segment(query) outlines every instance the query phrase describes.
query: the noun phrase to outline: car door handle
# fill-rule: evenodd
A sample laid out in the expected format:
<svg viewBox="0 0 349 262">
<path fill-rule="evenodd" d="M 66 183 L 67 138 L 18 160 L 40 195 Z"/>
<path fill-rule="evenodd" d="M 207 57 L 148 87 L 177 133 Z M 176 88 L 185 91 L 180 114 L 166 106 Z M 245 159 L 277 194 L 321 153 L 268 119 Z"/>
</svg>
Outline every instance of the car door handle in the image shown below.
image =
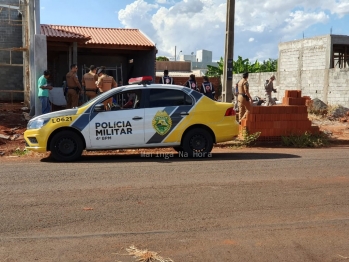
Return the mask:
<svg viewBox="0 0 349 262">
<path fill-rule="evenodd" d="M 144 118 L 137 116 L 132 118 L 134 120 L 140 120 Z"/>
<path fill-rule="evenodd" d="M 180 115 L 189 115 L 189 113 L 187 112 L 181 112 Z"/>
</svg>

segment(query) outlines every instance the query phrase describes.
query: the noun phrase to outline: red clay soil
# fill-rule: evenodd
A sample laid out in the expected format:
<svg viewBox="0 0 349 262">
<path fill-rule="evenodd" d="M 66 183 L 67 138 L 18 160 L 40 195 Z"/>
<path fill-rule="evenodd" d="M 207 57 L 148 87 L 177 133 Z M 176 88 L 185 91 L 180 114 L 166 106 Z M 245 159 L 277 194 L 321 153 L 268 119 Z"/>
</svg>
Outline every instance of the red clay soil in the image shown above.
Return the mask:
<svg viewBox="0 0 349 262">
<path fill-rule="evenodd" d="M 18 148 L 22 151 L 25 147 L 25 142 L 23 136 L 24 131 L 26 130 L 27 122 L 24 117 L 23 112 L 30 112 L 27 110 L 21 110 L 24 106 L 20 104 L 0 104 L 0 155 L 10 155 Z M 11 138 L 9 139 L 1 138 L 1 135 L 8 136 Z"/>
</svg>

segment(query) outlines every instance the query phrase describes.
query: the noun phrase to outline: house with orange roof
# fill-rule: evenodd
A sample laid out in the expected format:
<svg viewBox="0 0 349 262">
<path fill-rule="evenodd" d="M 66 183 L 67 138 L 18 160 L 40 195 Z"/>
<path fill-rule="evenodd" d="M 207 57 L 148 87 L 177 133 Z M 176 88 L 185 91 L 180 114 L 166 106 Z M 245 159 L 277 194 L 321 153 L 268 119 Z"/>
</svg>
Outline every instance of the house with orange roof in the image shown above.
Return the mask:
<svg viewBox="0 0 349 262">
<path fill-rule="evenodd" d="M 47 65 L 52 75 L 50 80 L 54 86 L 60 86 L 64 77 L 69 70 L 71 63 L 77 64 L 79 69 L 79 79 L 87 71 L 90 65 L 103 66 L 107 67 L 107 73 L 115 78 L 118 83 L 120 81 L 126 85 L 129 78 L 138 76 L 147 75 L 155 77 L 156 46 L 147 36 L 137 29 L 106 28 L 75 26 L 66 26 L 41 24 L 41 34 L 46 36 L 47 42 Z"/>
</svg>

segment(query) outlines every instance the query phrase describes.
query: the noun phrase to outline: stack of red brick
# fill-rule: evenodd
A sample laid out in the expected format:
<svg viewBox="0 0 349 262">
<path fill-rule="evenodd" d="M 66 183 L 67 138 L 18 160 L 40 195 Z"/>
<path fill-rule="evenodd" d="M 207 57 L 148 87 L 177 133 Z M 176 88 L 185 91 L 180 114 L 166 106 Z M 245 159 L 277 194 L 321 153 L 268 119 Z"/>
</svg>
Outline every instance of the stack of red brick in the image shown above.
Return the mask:
<svg viewBox="0 0 349 262">
<path fill-rule="evenodd" d="M 310 100 L 310 97 L 301 97 L 301 91 L 295 90 L 287 90 L 283 99 L 283 104 L 275 106 L 253 106 L 251 112 L 248 114 L 247 119 L 242 120 L 240 127 L 240 135 L 245 127 L 250 135 L 257 132 L 261 132 L 259 140 L 280 140 L 282 136 L 297 135 L 301 135 L 307 132 L 315 134 L 319 132 L 319 127 L 313 126 L 311 122 L 308 118 L 308 114 L 306 102 Z"/>
</svg>

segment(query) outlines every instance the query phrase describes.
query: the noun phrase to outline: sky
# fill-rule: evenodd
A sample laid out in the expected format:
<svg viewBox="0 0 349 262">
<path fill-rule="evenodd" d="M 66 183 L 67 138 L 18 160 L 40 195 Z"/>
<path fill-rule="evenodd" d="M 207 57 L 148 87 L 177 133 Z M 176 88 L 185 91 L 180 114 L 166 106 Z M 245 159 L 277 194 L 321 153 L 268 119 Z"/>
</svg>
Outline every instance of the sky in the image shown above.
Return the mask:
<svg viewBox="0 0 349 262">
<path fill-rule="evenodd" d="M 202 49 L 212 51 L 214 62 L 224 56 L 227 0 L 90 0 L 40 0 L 41 24 L 69 25 L 115 28 L 138 28 L 156 44 L 158 51 L 158 56 L 165 56 L 174 58 L 176 49 L 177 60 L 179 53 L 187 55 Z M 329 34 L 349 35 L 349 0 L 236 0 L 235 9 L 234 60 L 239 56 L 253 60 L 278 59 L 278 43 Z"/>
</svg>

